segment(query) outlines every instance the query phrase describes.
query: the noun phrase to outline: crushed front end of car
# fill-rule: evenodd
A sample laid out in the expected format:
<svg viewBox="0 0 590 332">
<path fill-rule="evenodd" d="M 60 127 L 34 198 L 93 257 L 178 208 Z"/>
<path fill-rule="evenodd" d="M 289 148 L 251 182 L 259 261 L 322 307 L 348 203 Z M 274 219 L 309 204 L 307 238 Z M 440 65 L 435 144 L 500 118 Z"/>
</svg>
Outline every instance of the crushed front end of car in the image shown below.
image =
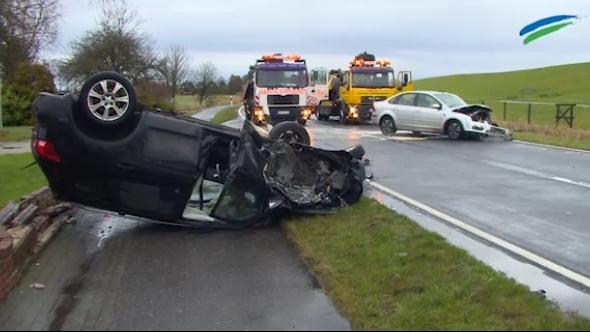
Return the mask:
<svg viewBox="0 0 590 332">
<path fill-rule="evenodd" d="M 471 120 L 464 129 L 466 132 L 488 137 L 492 137 L 501 138 L 507 140 L 512 140 L 512 135 L 509 129 L 501 127 L 496 123 L 492 121 L 491 116 L 492 109 L 485 105 L 466 105 L 453 110 L 455 112 L 469 116 Z"/>
</svg>

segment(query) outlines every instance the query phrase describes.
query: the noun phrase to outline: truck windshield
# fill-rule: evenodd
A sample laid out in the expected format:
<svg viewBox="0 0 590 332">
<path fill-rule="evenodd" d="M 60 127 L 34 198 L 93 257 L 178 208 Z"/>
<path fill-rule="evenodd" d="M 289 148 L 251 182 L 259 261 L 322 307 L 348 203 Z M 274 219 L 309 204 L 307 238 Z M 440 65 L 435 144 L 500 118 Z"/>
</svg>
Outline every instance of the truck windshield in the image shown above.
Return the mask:
<svg viewBox="0 0 590 332">
<path fill-rule="evenodd" d="M 258 70 L 256 73 L 256 85 L 263 87 L 303 87 L 307 86 L 307 74 L 306 70 Z"/>
<path fill-rule="evenodd" d="M 384 72 L 352 72 L 352 83 L 353 87 L 366 87 L 370 88 L 387 87 L 394 87 L 395 84 L 394 79 L 394 73 L 391 71 Z"/>
</svg>

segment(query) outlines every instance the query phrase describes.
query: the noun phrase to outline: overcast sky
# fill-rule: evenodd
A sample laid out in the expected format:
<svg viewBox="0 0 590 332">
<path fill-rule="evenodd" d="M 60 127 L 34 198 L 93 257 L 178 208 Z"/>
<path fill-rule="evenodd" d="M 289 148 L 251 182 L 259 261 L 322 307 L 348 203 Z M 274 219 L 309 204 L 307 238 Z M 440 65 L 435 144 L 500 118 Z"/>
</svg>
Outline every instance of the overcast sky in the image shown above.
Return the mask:
<svg viewBox="0 0 590 332">
<path fill-rule="evenodd" d="M 172 45 L 182 45 L 189 53 L 193 64 L 211 60 L 225 77 L 232 73 L 244 74 L 257 57 L 265 53 L 281 52 L 286 53 L 297 52 L 307 59 L 309 67 L 321 66 L 329 68 L 343 68 L 353 55 L 366 50 L 378 57 L 391 58 L 395 70 L 413 70 L 415 78 L 461 73 L 500 71 L 590 61 L 590 18 L 581 18 L 576 24 L 524 46 L 518 33 L 523 26 L 543 17 L 561 14 L 590 15 L 590 0 L 532 0 L 528 1 L 508 0 L 414 0 L 410 1 L 372 0 L 345 1 L 341 0 L 290 1 L 236 0 L 128 0 L 129 7 L 135 10 L 143 21 L 142 29 L 153 37 L 158 51 L 164 51 Z M 60 57 L 66 54 L 70 43 L 95 26 L 100 10 L 88 0 L 63 0 L 63 12 L 58 43 L 46 53 L 48 57 Z"/>
</svg>

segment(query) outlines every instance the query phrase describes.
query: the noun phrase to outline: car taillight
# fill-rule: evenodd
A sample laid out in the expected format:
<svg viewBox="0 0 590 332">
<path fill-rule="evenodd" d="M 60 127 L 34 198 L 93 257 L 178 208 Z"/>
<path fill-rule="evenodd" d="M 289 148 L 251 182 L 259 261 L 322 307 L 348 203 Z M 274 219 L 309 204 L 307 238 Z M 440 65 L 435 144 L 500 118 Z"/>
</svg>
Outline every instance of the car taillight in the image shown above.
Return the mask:
<svg viewBox="0 0 590 332">
<path fill-rule="evenodd" d="M 33 140 L 33 147 L 36 152 L 40 158 L 53 162 L 60 163 L 61 159 L 57 153 L 52 143 L 44 140 Z"/>
</svg>

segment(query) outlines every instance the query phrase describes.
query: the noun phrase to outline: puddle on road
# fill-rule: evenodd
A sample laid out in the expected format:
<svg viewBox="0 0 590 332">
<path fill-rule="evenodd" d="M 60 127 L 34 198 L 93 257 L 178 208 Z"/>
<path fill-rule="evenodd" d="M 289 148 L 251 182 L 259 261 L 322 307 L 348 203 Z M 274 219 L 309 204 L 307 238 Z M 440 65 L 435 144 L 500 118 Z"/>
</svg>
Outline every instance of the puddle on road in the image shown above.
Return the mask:
<svg viewBox="0 0 590 332">
<path fill-rule="evenodd" d="M 504 273 L 518 282 L 527 286 L 533 292 L 544 291 L 547 299 L 556 303 L 564 310 L 577 312 L 586 317 L 590 317 L 590 291 L 582 286 L 574 283 L 559 275 L 544 270 L 499 248 L 489 245 L 476 238 L 461 231 L 419 210 L 371 188 L 367 188 L 368 195 L 393 210 L 410 218 L 424 228 L 442 236 L 450 243 L 467 251 L 474 257 L 496 270 Z"/>
</svg>

